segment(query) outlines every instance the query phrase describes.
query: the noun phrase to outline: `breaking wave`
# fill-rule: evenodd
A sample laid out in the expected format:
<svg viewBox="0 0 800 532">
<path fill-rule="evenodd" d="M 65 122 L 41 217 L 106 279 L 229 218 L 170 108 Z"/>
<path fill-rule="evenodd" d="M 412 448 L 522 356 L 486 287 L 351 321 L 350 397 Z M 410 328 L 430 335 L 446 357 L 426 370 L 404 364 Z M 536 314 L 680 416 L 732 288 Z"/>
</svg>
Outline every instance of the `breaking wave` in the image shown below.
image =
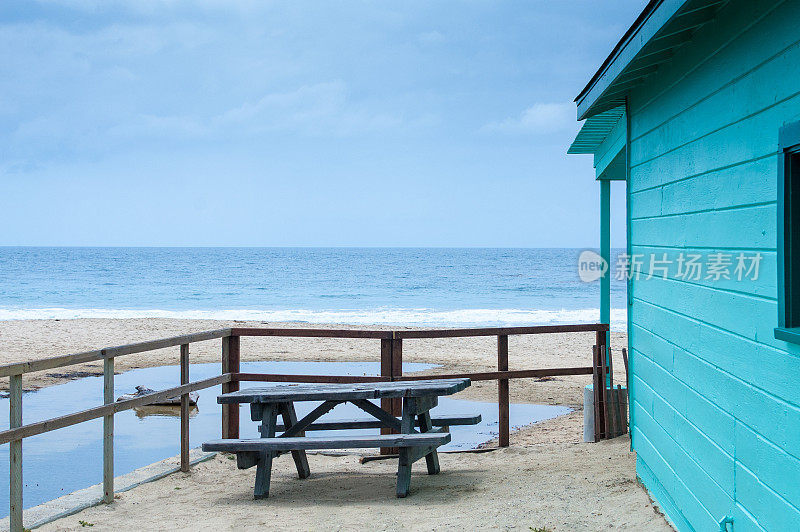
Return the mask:
<svg viewBox="0 0 800 532">
<path fill-rule="evenodd" d="M 514 326 L 583 323 L 590 323 L 599 321 L 599 308 L 549 310 L 511 309 L 477 309 L 439 310 L 420 308 L 397 309 L 383 308 L 363 310 L 310 310 L 300 309 L 278 310 L 254 309 L 202 310 L 120 309 L 78 309 L 56 308 L 20 309 L 0 308 L 0 320 L 104 318 L 120 319 L 149 318 L 236 320 L 275 322 L 293 322 L 314 324 L 333 323 L 360 325 L 383 325 L 451 327 L 486 326 Z M 613 330 L 624 330 L 626 326 L 626 309 L 612 309 L 611 324 Z"/>
</svg>

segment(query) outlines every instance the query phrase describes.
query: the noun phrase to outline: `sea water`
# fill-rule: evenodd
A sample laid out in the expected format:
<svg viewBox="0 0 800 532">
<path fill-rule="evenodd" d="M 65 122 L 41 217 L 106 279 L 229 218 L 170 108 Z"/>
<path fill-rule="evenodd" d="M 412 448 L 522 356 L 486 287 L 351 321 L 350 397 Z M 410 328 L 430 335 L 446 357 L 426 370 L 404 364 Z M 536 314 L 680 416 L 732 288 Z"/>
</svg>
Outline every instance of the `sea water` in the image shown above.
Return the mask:
<svg viewBox="0 0 800 532">
<path fill-rule="evenodd" d="M 98 317 L 156 317 L 230 319 L 316 323 L 379 324 L 433 326 L 503 326 L 595 322 L 599 320 L 599 282 L 587 283 L 580 281 L 577 266 L 580 249 L 386 248 L 90 248 L 0 247 L 0 319 L 28 319 Z M 612 279 L 612 329 L 623 330 L 625 325 L 625 282 Z M 612 266 L 622 249 L 612 252 Z"/>
</svg>

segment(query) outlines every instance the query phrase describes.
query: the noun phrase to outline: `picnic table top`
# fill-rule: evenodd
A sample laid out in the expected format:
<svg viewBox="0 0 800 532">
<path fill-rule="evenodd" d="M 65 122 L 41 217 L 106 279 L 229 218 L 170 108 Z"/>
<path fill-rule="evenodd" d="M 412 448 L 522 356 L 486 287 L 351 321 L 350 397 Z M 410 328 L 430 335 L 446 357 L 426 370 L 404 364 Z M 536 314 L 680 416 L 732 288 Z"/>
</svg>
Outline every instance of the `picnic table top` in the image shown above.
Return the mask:
<svg viewBox="0 0 800 532">
<path fill-rule="evenodd" d="M 470 386 L 471 382 L 469 378 L 453 379 L 423 380 L 346 384 L 323 383 L 319 384 L 277 384 L 248 388 L 218 396 L 218 403 L 265 403 L 287 401 L 353 400 L 401 397 L 418 397 L 452 395 Z"/>
</svg>

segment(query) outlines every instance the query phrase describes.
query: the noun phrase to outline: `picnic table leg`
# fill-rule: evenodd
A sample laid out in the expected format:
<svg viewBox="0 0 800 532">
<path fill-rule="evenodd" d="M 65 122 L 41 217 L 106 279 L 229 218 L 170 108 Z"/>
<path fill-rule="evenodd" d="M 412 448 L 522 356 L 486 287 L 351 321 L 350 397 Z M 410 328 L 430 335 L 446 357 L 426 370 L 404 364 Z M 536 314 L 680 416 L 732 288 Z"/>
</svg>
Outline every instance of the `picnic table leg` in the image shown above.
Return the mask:
<svg viewBox="0 0 800 532">
<path fill-rule="evenodd" d="M 267 498 L 269 494 L 269 490 L 271 475 L 271 468 L 274 455 L 272 451 L 268 451 L 259 453 L 254 490 L 254 499 L 260 499 Z M 274 437 L 276 428 L 278 410 L 276 404 L 266 404 L 263 408 L 262 424 L 265 430 L 262 431 L 262 437 Z"/>
<path fill-rule="evenodd" d="M 399 461 L 397 477 L 397 481 L 396 494 L 398 498 L 403 498 L 407 496 L 410 490 L 411 468 L 412 464 L 410 463 L 409 454 L 410 449 L 407 447 L 401 447 L 399 450 Z"/>
<path fill-rule="evenodd" d="M 431 452 L 425 456 L 428 474 L 432 475 L 440 473 L 440 468 L 438 454 L 436 447 L 433 447 Z M 430 410 L 418 415 L 420 431 L 424 433 L 432 430 L 432 426 Z"/>
<path fill-rule="evenodd" d="M 398 467 L 396 493 L 398 498 L 404 498 L 409 494 L 410 486 L 412 464 L 411 457 L 411 448 L 407 447 L 401 447 L 398 451 L 399 456 Z M 401 433 L 408 434 L 414 432 L 415 406 L 415 401 L 411 398 L 404 398 L 403 402 L 401 424 Z"/>
<path fill-rule="evenodd" d="M 308 464 L 306 452 L 302 450 L 290 451 L 298 472 L 299 478 L 304 479 L 310 477 L 310 469 Z M 281 413 L 285 428 L 287 430 L 297 423 L 296 411 L 292 402 L 281 403 L 280 407 Z M 301 432 L 297 436 L 301 437 L 305 436 L 305 432 Z"/>
</svg>

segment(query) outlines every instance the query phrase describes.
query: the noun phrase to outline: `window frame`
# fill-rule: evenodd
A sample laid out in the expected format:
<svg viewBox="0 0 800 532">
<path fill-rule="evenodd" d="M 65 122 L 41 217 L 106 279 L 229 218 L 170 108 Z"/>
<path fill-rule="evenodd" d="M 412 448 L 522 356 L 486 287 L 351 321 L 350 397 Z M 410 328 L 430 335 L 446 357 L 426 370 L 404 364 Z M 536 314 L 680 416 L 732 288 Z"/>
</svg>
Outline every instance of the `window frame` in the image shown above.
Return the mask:
<svg viewBox="0 0 800 532">
<path fill-rule="evenodd" d="M 800 344 L 800 122 L 794 122 L 780 127 L 779 134 L 778 169 L 777 174 L 778 185 L 777 234 L 777 251 L 778 325 L 773 333 L 777 339 Z M 794 220 L 795 230 L 790 232 L 786 230 L 792 225 Z M 789 297 L 794 292 L 796 297 Z"/>
</svg>

